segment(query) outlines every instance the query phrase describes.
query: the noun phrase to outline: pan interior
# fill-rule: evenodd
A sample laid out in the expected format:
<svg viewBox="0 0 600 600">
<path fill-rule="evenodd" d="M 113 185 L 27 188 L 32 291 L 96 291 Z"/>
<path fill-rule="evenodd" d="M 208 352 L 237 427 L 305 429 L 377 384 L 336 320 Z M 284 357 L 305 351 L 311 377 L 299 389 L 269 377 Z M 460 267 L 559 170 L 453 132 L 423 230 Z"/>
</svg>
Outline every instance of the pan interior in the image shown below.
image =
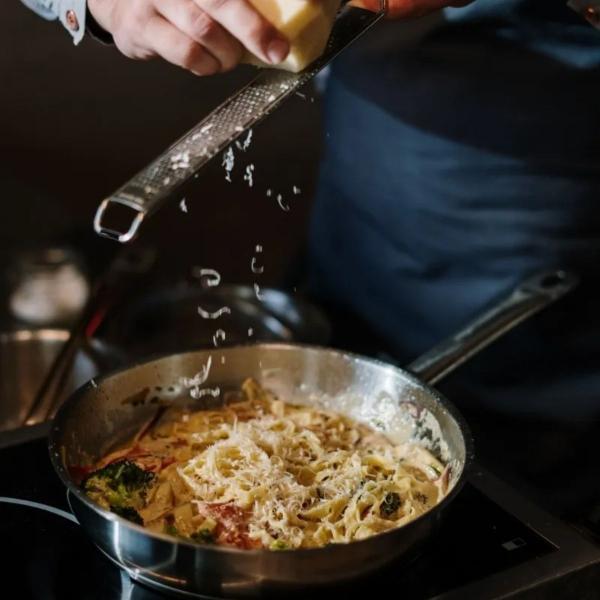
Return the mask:
<svg viewBox="0 0 600 600">
<path fill-rule="evenodd" d="M 466 444 L 464 433 L 451 408 L 439 395 L 406 372 L 381 363 L 331 350 L 289 345 L 261 345 L 201 351 L 170 356 L 140 365 L 90 383 L 64 405 L 57 417 L 54 430 L 54 444 L 60 451 L 66 466 L 90 464 L 115 447 L 128 441 L 155 416 L 161 406 L 184 405 L 197 409 L 219 407 L 232 391 L 238 391 L 245 378 L 252 377 L 286 402 L 311 405 L 341 413 L 386 434 L 393 442 L 415 441 L 430 450 L 444 462 L 451 465 L 451 486 L 459 479 L 465 466 Z"/>
</svg>

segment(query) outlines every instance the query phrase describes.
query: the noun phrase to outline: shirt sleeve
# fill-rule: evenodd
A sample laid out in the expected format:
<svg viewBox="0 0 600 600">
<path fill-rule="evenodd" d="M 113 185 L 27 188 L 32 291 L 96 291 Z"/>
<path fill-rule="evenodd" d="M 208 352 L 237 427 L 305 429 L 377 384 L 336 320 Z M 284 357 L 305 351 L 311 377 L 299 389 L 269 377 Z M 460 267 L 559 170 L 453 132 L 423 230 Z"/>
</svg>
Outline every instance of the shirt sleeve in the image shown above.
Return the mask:
<svg viewBox="0 0 600 600">
<path fill-rule="evenodd" d="M 71 35 L 75 44 L 79 44 L 85 34 L 86 24 L 86 0 L 22 0 L 23 3 L 43 18 L 50 20 L 59 20 Z"/>
<path fill-rule="evenodd" d="M 600 0 L 569 0 L 566 4 L 582 16 L 597 29 L 600 29 Z"/>
</svg>

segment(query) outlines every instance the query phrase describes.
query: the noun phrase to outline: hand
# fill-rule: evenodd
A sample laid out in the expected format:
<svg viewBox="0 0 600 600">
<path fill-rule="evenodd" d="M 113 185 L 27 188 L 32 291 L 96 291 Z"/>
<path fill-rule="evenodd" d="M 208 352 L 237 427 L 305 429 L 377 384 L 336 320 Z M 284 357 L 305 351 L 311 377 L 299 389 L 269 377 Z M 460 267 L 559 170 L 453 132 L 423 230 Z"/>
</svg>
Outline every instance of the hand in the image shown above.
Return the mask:
<svg viewBox="0 0 600 600">
<path fill-rule="evenodd" d="M 450 7 L 460 7 L 471 3 L 474 0 L 388 0 L 388 17 L 393 18 L 402 18 L 419 17 L 443 8 Z M 370 10 L 377 11 L 380 9 L 380 0 L 352 0 L 352 5 Z"/>
<path fill-rule="evenodd" d="M 289 53 L 289 42 L 245 0 L 88 0 L 88 9 L 99 25 L 112 35 L 116 45 L 122 53 L 131 58 L 144 60 L 159 57 L 199 75 L 207 75 L 230 70 L 238 64 L 244 53 L 244 48 L 268 63 L 277 64 L 283 61 Z"/>
</svg>

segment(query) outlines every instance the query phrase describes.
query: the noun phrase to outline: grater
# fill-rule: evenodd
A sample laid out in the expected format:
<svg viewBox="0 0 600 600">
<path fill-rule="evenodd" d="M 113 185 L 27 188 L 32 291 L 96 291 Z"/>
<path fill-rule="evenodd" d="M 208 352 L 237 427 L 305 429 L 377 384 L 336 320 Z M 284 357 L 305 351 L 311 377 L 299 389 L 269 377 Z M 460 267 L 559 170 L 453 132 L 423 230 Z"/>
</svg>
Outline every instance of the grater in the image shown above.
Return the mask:
<svg viewBox="0 0 600 600">
<path fill-rule="evenodd" d="M 376 13 L 344 5 L 337 18 L 327 48 L 322 56 L 307 69 L 299 73 L 268 69 L 262 71 L 248 84 L 224 102 L 161 155 L 108 198 L 101 203 L 95 215 L 94 228 L 98 234 L 122 243 L 127 243 L 135 237 L 144 219 L 158 210 L 187 181 L 214 157 L 222 152 L 245 132 L 271 113 L 314 77 L 342 51 L 369 29 L 385 15 L 387 0 L 380 0 L 380 10 Z M 133 214 L 128 215 L 129 228 L 124 231 L 106 226 L 107 211 L 116 206 L 124 207 Z"/>
</svg>

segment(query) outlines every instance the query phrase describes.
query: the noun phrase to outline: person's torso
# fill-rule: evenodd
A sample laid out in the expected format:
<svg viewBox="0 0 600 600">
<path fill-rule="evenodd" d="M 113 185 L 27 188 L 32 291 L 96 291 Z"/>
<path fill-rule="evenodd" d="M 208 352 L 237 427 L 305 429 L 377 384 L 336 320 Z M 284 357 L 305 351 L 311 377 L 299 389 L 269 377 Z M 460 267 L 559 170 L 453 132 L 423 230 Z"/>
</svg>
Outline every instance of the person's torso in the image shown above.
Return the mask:
<svg viewBox="0 0 600 600">
<path fill-rule="evenodd" d="M 326 104 L 326 149 L 311 236 L 314 278 L 323 293 L 365 317 L 404 359 L 412 358 L 458 327 L 517 282 L 538 269 L 561 265 L 584 274 L 587 289 L 600 261 L 600 211 L 597 207 L 600 182 L 600 34 L 559 0 L 478 0 L 466 8 L 447 11 L 443 20 L 433 18 L 411 26 L 391 23 L 336 63 Z M 521 345 L 530 363 L 533 378 L 548 367 L 559 373 L 563 352 L 579 365 L 570 368 L 588 373 L 600 327 L 590 293 L 580 295 L 574 305 L 530 326 Z M 510 344 L 497 357 L 513 372 L 521 359 Z M 493 371 L 483 377 L 501 377 L 502 369 Z"/>
</svg>

